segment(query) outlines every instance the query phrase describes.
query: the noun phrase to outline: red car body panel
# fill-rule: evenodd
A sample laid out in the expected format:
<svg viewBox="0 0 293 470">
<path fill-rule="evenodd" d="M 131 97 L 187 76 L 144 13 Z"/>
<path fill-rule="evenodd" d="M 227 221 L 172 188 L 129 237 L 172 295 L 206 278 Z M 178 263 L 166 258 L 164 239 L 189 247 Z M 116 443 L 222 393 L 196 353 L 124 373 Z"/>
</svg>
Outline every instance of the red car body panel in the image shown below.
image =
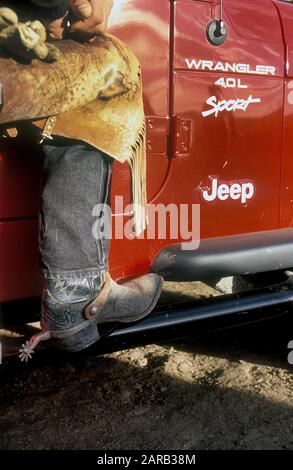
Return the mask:
<svg viewBox="0 0 293 470">
<path fill-rule="evenodd" d="M 293 165 L 291 155 L 293 146 L 293 6 L 278 0 L 224 0 L 224 18 L 228 33 L 227 41 L 219 47 L 213 46 L 206 38 L 206 27 L 211 20 L 219 17 L 219 0 L 176 0 L 116 0 L 110 19 L 110 31 L 126 42 L 142 62 L 145 110 L 147 119 L 148 174 L 147 178 L 149 203 L 201 204 L 201 237 L 206 238 L 278 229 L 291 226 L 293 197 Z M 38 295 L 41 287 L 37 242 L 37 219 L 40 190 L 40 160 L 28 149 L 20 145 L 17 150 L 2 143 L 0 166 L 0 301 L 10 300 Z M 147 271 L 159 250 L 175 242 L 169 238 L 160 241 L 159 236 L 154 240 L 112 240 L 110 259 L 111 274 L 115 278 L 123 278 Z M 213 176 L 229 184 L 238 181 L 252 181 L 255 188 L 254 196 L 246 205 L 231 199 L 207 202 L 202 199 L 202 191 Z M 112 207 L 115 195 L 124 196 L 124 205 L 129 203 L 130 174 L 127 166 L 115 163 L 112 186 Z M 214 96 L 218 102 L 246 100 L 251 96 L 258 101 L 244 110 L 224 111 L 203 118 L 203 113 L 210 109 L 207 100 Z M 233 72 L 201 66 L 203 60 L 209 63 L 245 64 Z M 114 216 L 115 224 L 125 219 L 119 209 Z M 268 73 L 254 73 L 258 67 L 269 67 Z"/>
</svg>

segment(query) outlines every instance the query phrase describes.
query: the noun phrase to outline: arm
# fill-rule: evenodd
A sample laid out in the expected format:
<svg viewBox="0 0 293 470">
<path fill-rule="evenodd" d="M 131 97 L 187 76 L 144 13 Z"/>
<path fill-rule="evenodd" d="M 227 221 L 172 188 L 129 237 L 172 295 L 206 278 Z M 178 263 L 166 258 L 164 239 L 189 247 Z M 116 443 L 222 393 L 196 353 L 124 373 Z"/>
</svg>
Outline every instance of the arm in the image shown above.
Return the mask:
<svg viewBox="0 0 293 470">
<path fill-rule="evenodd" d="M 17 14 L 20 21 L 25 21 L 40 20 L 45 24 L 48 34 L 51 39 L 62 39 L 65 32 L 71 34 L 84 41 L 88 41 L 100 33 L 104 33 L 107 28 L 107 21 L 113 4 L 113 0 L 30 0 L 25 2 L 22 0 L 8 0 L 4 1 L 0 1 L 0 7 L 8 7 L 14 10 Z M 70 21 L 70 28 L 67 24 L 68 18 Z M 71 15 L 68 16 L 69 10 Z"/>
<path fill-rule="evenodd" d="M 74 15 L 71 19 L 71 24 L 69 32 L 81 38 L 86 40 L 106 31 L 108 19 L 110 13 L 113 5 L 113 0 L 70 0 L 69 3 Z"/>
<path fill-rule="evenodd" d="M 97 34 L 105 32 L 107 28 L 107 21 L 113 4 L 113 0 L 43 0 L 29 0 L 40 8 L 44 19 L 56 19 L 63 18 L 69 9 L 71 9 L 70 24 L 69 32 L 78 36 L 82 39 L 89 39 Z"/>
<path fill-rule="evenodd" d="M 113 5 L 113 0 L 67 0 L 29 0 L 40 9 L 38 14 L 42 14 L 42 18 L 45 22 L 49 34 L 52 39 L 62 39 L 66 26 L 65 18 L 70 8 L 70 16 L 66 19 L 70 19 L 70 26 L 66 31 L 80 39 L 86 41 L 91 39 L 97 35 L 106 31 L 108 18 Z"/>
</svg>

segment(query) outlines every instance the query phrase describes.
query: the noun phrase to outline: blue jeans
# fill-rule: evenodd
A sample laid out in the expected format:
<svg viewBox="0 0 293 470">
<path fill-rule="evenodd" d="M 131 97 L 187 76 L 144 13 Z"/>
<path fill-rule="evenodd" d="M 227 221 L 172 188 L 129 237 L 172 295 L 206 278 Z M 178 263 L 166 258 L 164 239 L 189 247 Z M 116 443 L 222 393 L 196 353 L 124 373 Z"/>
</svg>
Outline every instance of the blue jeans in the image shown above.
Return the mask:
<svg viewBox="0 0 293 470">
<path fill-rule="evenodd" d="M 93 210 L 97 204 L 109 204 L 112 167 L 112 159 L 84 142 L 54 136 L 53 142 L 47 141 L 43 146 L 44 155 L 43 184 L 39 225 L 39 243 L 42 273 L 55 293 L 55 297 L 62 301 L 73 303 L 76 296 L 90 298 L 94 297 L 103 284 L 105 274 L 108 268 L 109 240 L 94 237 L 92 232 L 95 221 Z M 86 279 L 91 289 L 90 295 L 82 290 Z M 63 297 L 64 285 L 68 285 L 67 296 Z M 63 294 L 60 288 L 63 284 Z"/>
</svg>

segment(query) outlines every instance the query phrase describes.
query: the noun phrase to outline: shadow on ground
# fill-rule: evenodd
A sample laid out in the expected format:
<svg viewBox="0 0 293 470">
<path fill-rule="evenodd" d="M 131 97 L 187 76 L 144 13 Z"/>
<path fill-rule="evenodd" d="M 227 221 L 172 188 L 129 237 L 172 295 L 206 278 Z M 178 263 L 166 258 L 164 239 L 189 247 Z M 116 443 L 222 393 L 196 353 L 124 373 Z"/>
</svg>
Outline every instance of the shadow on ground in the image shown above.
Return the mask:
<svg viewBox="0 0 293 470">
<path fill-rule="evenodd" d="M 152 344 L 97 357 L 75 356 L 59 358 L 55 356 L 35 359 L 28 366 L 9 361 L 0 368 L 1 388 L 1 449 L 248 449 L 293 449 L 293 393 L 292 368 L 287 364 L 283 339 L 288 324 L 280 322 L 278 327 L 283 336 L 278 334 L 276 324 L 270 326 L 258 325 L 245 332 L 220 332 L 194 339 L 161 345 Z"/>
</svg>

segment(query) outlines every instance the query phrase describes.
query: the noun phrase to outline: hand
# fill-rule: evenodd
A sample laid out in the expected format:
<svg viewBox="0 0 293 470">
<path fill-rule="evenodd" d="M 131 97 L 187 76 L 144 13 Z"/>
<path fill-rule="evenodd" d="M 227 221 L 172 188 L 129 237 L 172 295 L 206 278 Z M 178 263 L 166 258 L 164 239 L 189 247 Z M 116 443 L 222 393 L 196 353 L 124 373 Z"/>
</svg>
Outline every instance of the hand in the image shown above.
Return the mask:
<svg viewBox="0 0 293 470">
<path fill-rule="evenodd" d="M 69 0 L 70 7 L 75 17 L 70 22 L 70 27 L 68 28 L 68 32 L 73 34 L 84 41 L 90 40 L 98 34 L 104 33 L 106 31 L 107 27 L 108 18 L 113 5 L 113 0 Z"/>
<path fill-rule="evenodd" d="M 56 20 L 51 21 L 47 20 L 43 20 L 42 22 L 46 28 L 47 35 L 47 39 L 48 38 L 55 40 L 63 38 L 65 29 L 67 24 L 68 14 L 67 12 L 66 15 L 63 17 Z"/>
</svg>

